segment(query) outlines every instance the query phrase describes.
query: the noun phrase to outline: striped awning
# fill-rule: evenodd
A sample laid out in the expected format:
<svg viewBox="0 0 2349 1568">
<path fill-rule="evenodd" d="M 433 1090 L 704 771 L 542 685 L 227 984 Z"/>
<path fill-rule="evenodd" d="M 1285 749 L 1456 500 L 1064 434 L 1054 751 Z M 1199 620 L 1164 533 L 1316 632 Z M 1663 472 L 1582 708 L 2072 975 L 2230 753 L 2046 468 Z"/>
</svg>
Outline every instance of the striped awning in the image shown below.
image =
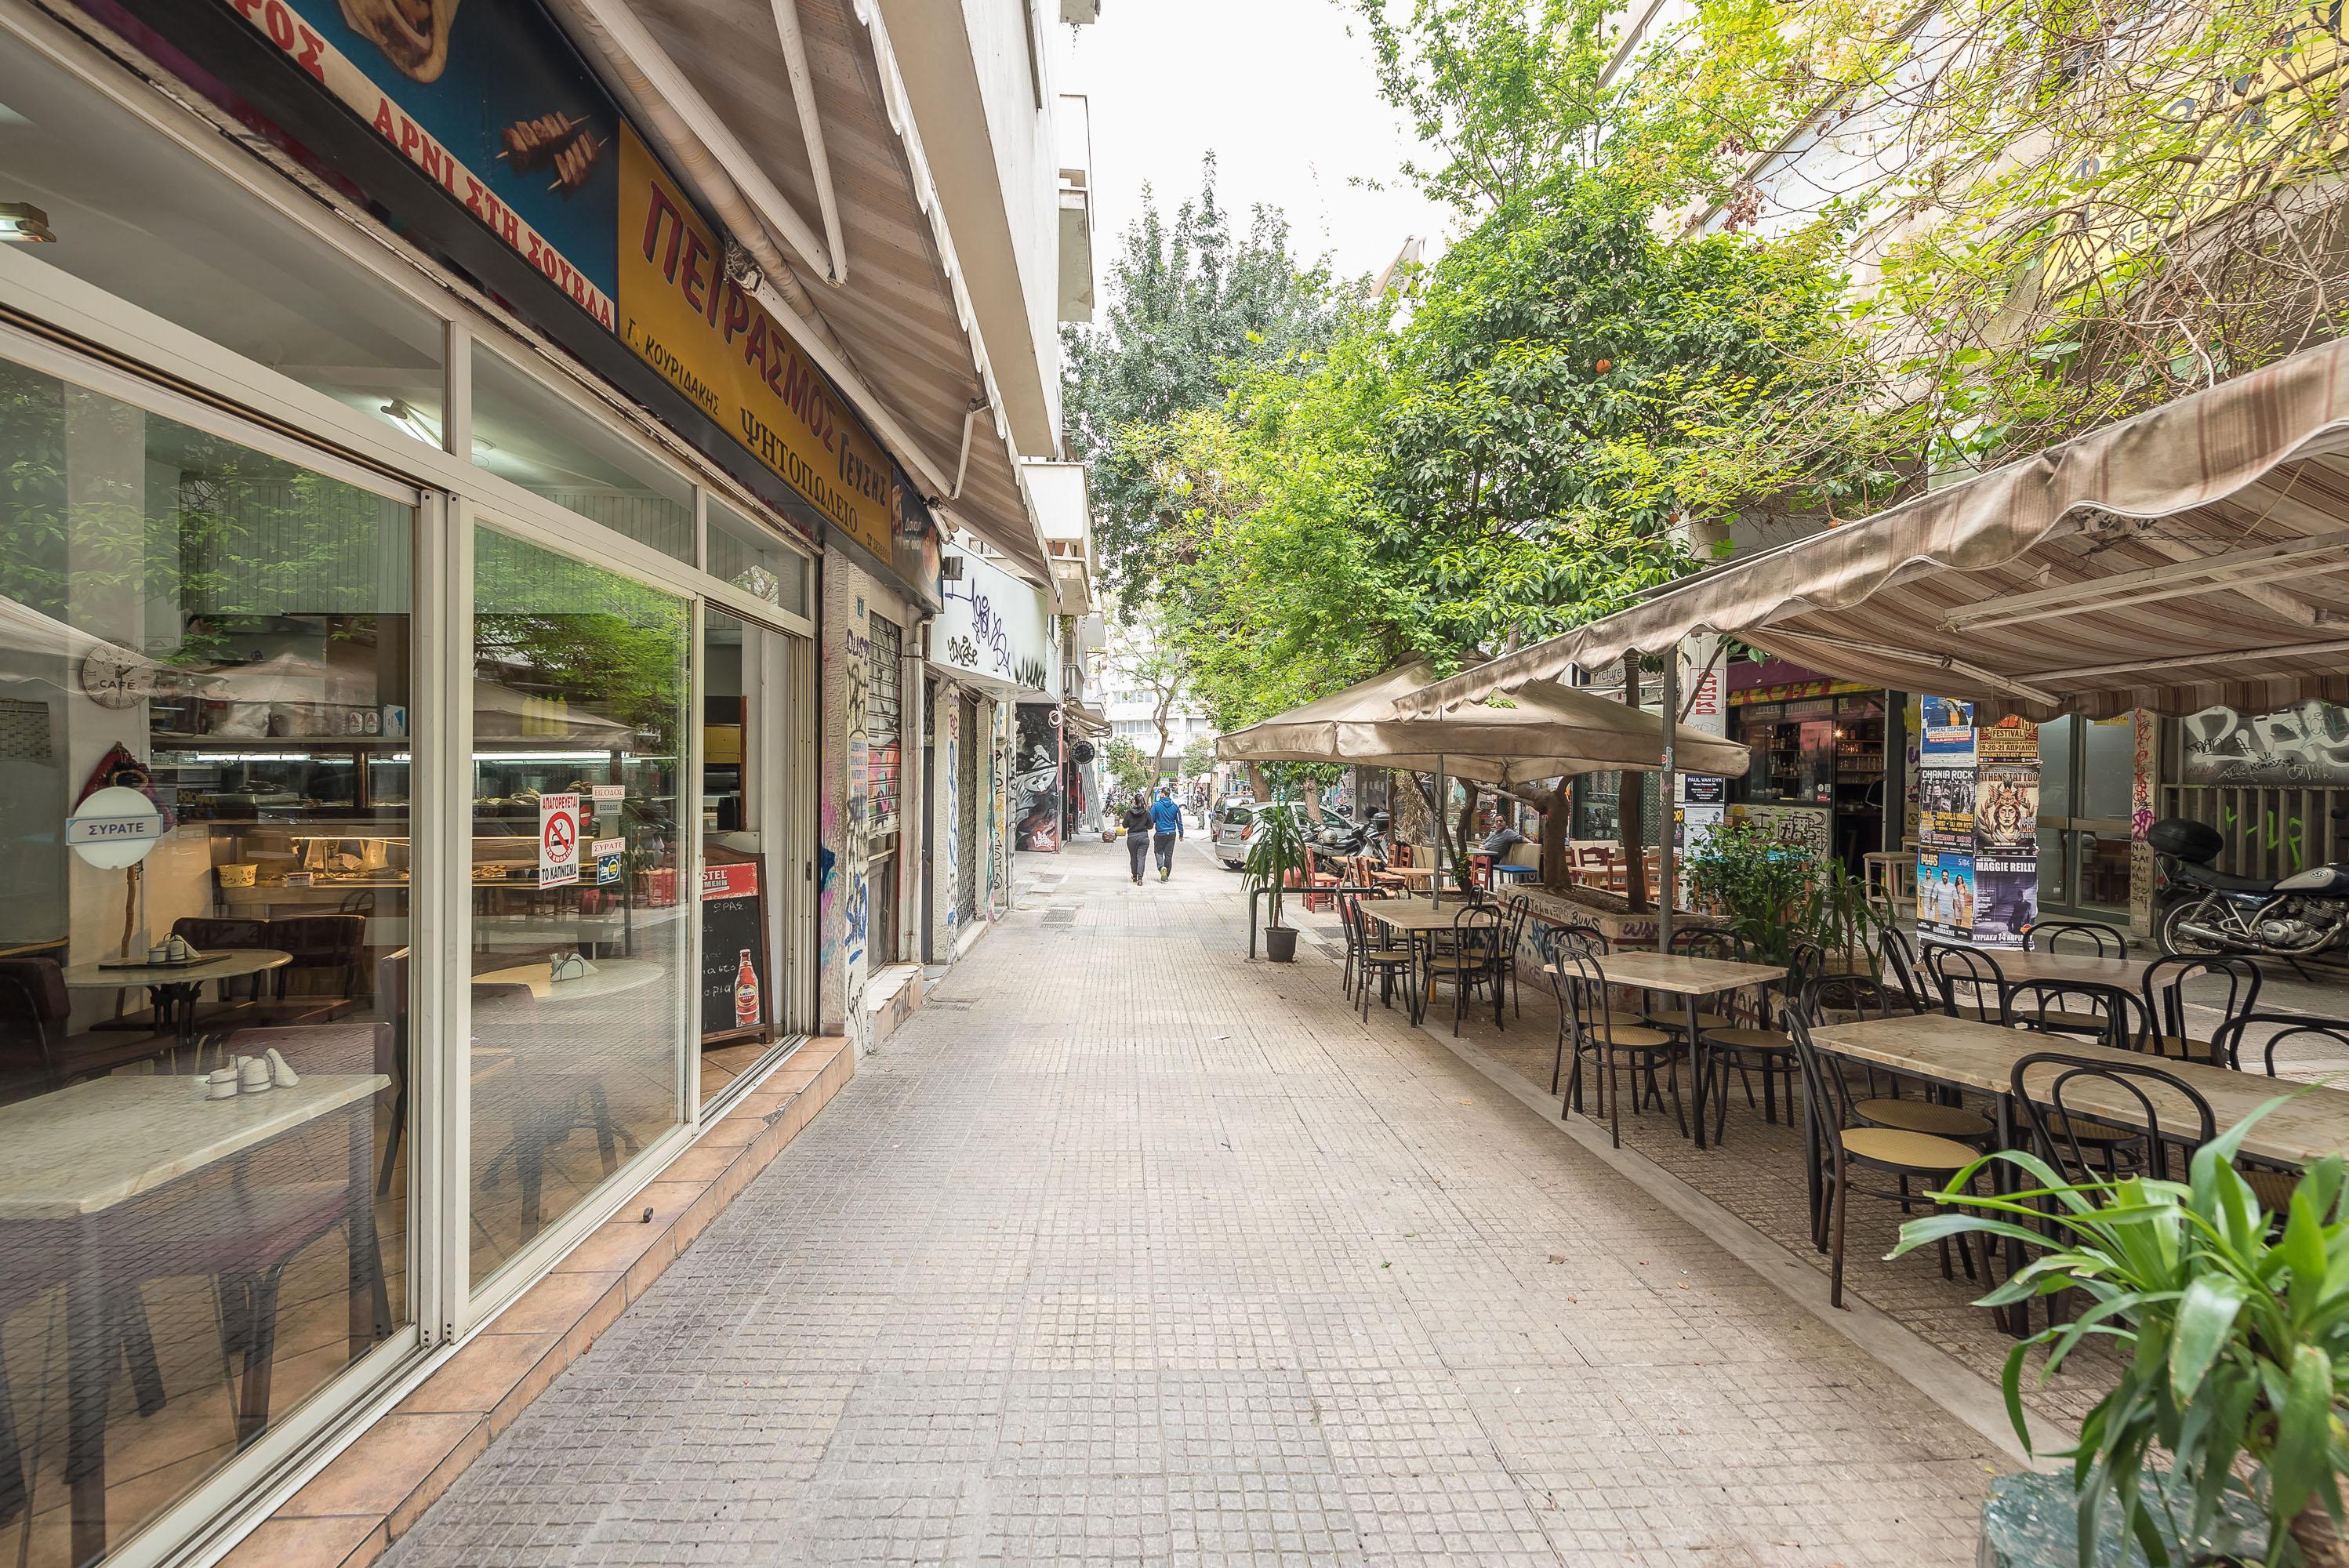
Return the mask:
<svg viewBox="0 0 2349 1568">
<path fill-rule="evenodd" d="M 2262 713 L 2310 697 L 2349 702 L 2349 342 L 2318 347 L 1879 514 L 1683 579 L 1633 607 L 1423 689 L 1402 706 L 1424 714 L 1572 670 L 1609 671 L 1629 652 L 1661 654 L 1695 633 L 1719 632 L 1827 675 L 1899 690 L 1952 696 L 2044 720 L 2069 711 L 2104 718 L 2140 707 L 2176 715 L 2216 706 Z"/>
</svg>

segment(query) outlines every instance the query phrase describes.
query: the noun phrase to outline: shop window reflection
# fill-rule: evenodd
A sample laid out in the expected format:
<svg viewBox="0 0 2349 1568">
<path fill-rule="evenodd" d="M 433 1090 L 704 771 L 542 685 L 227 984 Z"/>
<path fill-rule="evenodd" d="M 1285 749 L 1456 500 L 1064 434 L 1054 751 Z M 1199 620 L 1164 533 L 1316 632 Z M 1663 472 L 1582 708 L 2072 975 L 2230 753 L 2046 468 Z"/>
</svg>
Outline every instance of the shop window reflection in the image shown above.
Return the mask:
<svg viewBox="0 0 2349 1568">
<path fill-rule="evenodd" d="M 37 372 L 0 364 L 0 1524 L 18 1531 L 18 1560 L 50 1568 L 97 1557 L 208 1476 L 407 1319 L 408 803 L 374 763 L 407 755 L 410 707 L 411 508 Z M 144 851 L 77 838 L 92 820 L 139 821 Z"/>
<path fill-rule="evenodd" d="M 473 699 L 471 1277 L 475 1290 L 678 1119 L 687 979 L 688 890 L 678 887 L 680 770 L 685 738 L 689 614 L 686 601 L 487 528 L 476 530 Z"/>
</svg>

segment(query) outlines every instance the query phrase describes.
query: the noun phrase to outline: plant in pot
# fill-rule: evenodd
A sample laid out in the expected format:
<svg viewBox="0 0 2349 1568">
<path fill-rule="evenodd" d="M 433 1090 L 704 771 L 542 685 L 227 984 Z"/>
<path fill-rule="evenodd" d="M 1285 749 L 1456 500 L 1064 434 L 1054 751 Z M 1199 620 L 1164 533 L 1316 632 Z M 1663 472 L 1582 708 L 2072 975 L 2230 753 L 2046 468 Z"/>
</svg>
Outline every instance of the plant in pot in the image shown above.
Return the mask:
<svg viewBox="0 0 2349 1568">
<path fill-rule="evenodd" d="M 1250 896 L 1262 888 L 1268 907 L 1267 952 L 1273 962 L 1293 962 L 1298 932 L 1282 924 L 1285 892 L 1293 873 L 1310 873 L 1311 850 L 1297 810 L 1278 796 L 1269 807 L 1258 811 L 1243 866 Z"/>
<path fill-rule="evenodd" d="M 1823 861 L 1814 847 L 1778 836 L 1761 822 L 1742 819 L 1719 825 L 1691 852 L 1686 862 L 1690 882 L 1699 904 L 1720 913 L 1751 961 L 1791 967 L 1796 946 L 1807 943 L 1826 952 L 1831 966 L 1872 974 L 1878 962 L 1872 944 L 1882 917 L 1866 897 L 1865 884 L 1837 861 Z"/>
<path fill-rule="evenodd" d="M 2090 1335 L 2113 1339 L 2128 1357 L 2118 1380 L 2084 1421 L 2068 1477 L 2081 1568 L 2099 1561 L 2098 1542 L 2135 1541 L 2147 1563 L 2331 1567 L 2347 1563 L 2340 1477 L 2349 1462 L 2349 1212 L 2339 1155 L 2311 1164 L 2292 1190 L 2279 1225 L 2234 1164 L 2248 1130 L 2292 1097 L 2278 1097 L 2194 1152 L 2187 1181 L 2066 1181 L 2035 1155 L 2012 1150 L 1984 1156 L 1933 1197 L 1961 1211 L 1907 1222 L 1893 1256 L 1962 1233 L 2015 1240 L 2038 1254 L 1977 1305 L 2002 1306 L 2071 1290 L 2080 1308 L 2011 1348 L 2002 1378 L 2010 1421 L 2031 1448 L 2019 1387 L 2028 1354 L 2045 1347 L 2042 1377 L 2052 1377 Z M 2036 1185 L 1995 1197 L 1961 1190 L 1992 1160 L 2014 1164 Z"/>
</svg>

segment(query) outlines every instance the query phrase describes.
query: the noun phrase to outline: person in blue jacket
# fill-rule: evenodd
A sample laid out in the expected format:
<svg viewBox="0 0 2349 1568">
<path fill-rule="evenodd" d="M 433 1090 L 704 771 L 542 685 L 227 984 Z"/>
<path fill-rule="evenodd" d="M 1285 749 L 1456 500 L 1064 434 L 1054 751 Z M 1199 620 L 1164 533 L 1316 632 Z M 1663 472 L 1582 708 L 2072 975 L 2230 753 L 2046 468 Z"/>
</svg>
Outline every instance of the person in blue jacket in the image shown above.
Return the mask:
<svg viewBox="0 0 2349 1568">
<path fill-rule="evenodd" d="M 1162 882 L 1171 876 L 1174 843 L 1183 835 L 1184 820 L 1182 812 L 1166 787 L 1161 786 L 1152 810 L 1155 859 Z"/>
</svg>

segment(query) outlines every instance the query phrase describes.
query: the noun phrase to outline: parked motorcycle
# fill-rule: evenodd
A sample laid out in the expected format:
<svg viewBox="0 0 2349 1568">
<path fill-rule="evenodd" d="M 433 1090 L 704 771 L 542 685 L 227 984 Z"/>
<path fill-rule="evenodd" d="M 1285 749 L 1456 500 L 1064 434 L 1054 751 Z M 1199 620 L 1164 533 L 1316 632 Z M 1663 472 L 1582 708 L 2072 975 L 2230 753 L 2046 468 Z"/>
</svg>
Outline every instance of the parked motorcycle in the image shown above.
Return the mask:
<svg viewBox="0 0 2349 1568">
<path fill-rule="evenodd" d="M 2172 899 L 2158 920 L 2157 935 L 2165 954 L 2189 956 L 2237 954 L 2298 961 L 2334 945 L 2349 929 L 2349 864 L 2330 863 L 2275 880 L 2240 877 L 2216 870 L 2212 863 L 2225 845 L 2220 834 L 2207 824 L 2173 817 L 2155 822 L 2148 837 Z M 2336 823 L 2349 820 L 2349 806 L 2332 813 Z"/>
</svg>

